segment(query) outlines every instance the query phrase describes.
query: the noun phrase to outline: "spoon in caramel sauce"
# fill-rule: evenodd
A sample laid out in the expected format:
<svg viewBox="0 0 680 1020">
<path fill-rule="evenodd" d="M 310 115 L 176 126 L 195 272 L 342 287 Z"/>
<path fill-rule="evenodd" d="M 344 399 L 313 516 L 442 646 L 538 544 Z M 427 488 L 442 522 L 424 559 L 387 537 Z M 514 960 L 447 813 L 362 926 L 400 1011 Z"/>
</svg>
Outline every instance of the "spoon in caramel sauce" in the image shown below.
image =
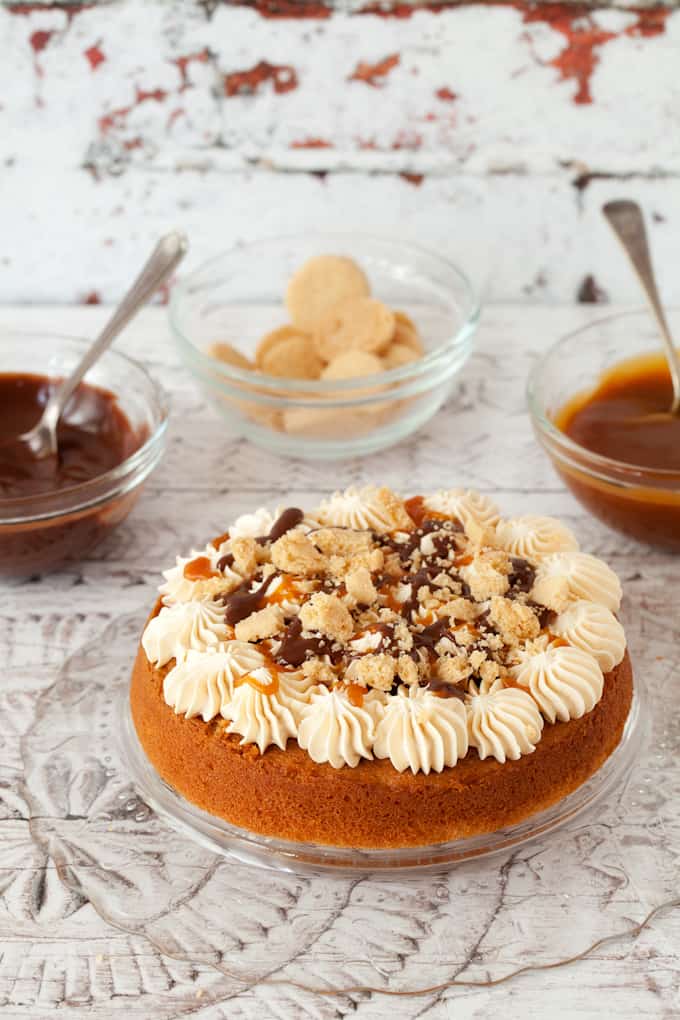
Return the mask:
<svg viewBox="0 0 680 1020">
<path fill-rule="evenodd" d="M 39 421 L 30 430 L 3 443 L 0 449 L 0 471 L 29 463 L 34 463 L 33 471 L 49 471 L 49 458 L 54 459 L 58 452 L 57 429 L 60 419 L 72 396 L 88 371 L 109 347 L 123 329 L 174 270 L 187 251 L 188 243 L 184 233 L 174 232 L 161 238 L 137 278 L 96 340 L 87 350 L 70 375 L 56 386 L 45 405 Z M 46 462 L 42 467 L 35 462 Z"/>
<path fill-rule="evenodd" d="M 650 254 L 643 214 L 638 204 L 631 200 L 616 200 L 606 203 L 602 208 L 603 214 L 616 234 L 629 258 L 644 291 L 664 342 L 666 358 L 672 385 L 672 398 L 669 410 L 648 412 L 630 419 L 630 423 L 654 418 L 661 420 L 680 415 L 680 360 L 660 301 Z"/>
</svg>

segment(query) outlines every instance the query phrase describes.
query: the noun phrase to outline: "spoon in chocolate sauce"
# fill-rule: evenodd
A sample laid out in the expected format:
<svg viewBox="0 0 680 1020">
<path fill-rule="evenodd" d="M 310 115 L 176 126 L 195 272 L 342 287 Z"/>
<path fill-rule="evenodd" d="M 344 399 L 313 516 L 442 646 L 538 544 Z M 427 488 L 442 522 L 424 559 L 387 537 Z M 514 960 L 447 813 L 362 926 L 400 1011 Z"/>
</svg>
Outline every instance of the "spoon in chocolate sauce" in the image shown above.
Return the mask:
<svg viewBox="0 0 680 1020">
<path fill-rule="evenodd" d="M 48 400 L 38 423 L 28 431 L 9 441 L 13 448 L 10 452 L 5 443 L 0 454 L 0 459 L 18 460 L 29 455 L 36 460 L 42 460 L 57 454 L 57 427 L 59 420 L 76 388 L 90 369 L 117 337 L 123 329 L 168 277 L 180 262 L 189 247 L 186 236 L 179 232 L 172 232 L 161 238 L 139 275 L 96 340 L 89 348 L 68 377 L 57 386 Z"/>
</svg>

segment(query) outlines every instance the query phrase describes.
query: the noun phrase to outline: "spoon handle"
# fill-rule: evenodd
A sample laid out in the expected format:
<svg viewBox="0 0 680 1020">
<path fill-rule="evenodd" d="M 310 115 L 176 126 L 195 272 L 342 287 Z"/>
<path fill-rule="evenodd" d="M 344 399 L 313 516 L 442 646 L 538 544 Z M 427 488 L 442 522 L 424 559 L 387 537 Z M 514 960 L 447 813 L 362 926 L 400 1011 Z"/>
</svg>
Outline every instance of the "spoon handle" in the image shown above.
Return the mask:
<svg viewBox="0 0 680 1020">
<path fill-rule="evenodd" d="M 43 419 L 46 423 L 55 427 L 69 399 L 90 368 L 153 294 L 170 275 L 184 256 L 188 248 L 187 238 L 182 232 L 172 232 L 161 238 L 145 265 L 95 342 L 87 351 L 73 372 L 57 389 L 48 402 Z"/>
<path fill-rule="evenodd" d="M 639 205 L 631 200 L 615 200 L 605 204 L 601 210 L 615 232 L 628 256 L 644 290 L 664 341 L 673 389 L 673 400 L 670 414 L 677 414 L 680 409 L 680 360 L 669 329 L 659 296 L 651 259 L 643 215 Z"/>
</svg>

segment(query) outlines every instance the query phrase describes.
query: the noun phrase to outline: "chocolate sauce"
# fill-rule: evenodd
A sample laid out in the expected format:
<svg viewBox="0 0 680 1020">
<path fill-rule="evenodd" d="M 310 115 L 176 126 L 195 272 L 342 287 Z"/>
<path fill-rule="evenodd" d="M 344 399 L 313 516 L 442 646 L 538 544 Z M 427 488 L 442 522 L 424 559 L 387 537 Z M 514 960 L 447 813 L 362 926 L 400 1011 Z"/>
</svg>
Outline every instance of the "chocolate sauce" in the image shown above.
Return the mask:
<svg viewBox="0 0 680 1020">
<path fill-rule="evenodd" d="M 231 568 L 234 563 L 234 557 L 231 553 L 227 553 L 218 560 L 217 564 L 217 568 L 220 572 L 224 572 L 226 568 Z"/>
<path fill-rule="evenodd" d="M 32 456 L 27 445 L 13 441 L 37 423 L 58 381 L 40 375 L 8 373 L 0 375 L 0 498 L 15 498 L 54 492 L 95 478 L 116 467 L 129 457 L 140 446 L 140 439 L 111 392 L 88 384 L 81 384 L 76 390 L 59 422 L 57 429 L 58 452 L 56 456 L 39 459 Z"/>
<path fill-rule="evenodd" d="M 304 518 L 304 512 L 298 508 L 291 507 L 284 510 L 276 520 L 267 535 L 258 537 L 255 541 L 262 546 L 276 541 L 289 531 L 298 525 Z"/>
<path fill-rule="evenodd" d="M 256 611 L 260 609 L 264 594 L 276 575 L 269 575 L 255 591 L 250 590 L 252 580 L 246 579 L 233 591 L 221 599 L 225 608 L 225 622 L 229 625 L 234 626 Z"/>
<path fill-rule="evenodd" d="M 450 618 L 443 617 L 424 628 L 422 631 L 413 633 L 413 637 L 414 649 L 424 648 L 428 651 L 434 651 L 434 647 L 439 640 L 446 636 L 450 636 L 449 632 L 450 624 Z"/>
<path fill-rule="evenodd" d="M 418 596 L 419 591 L 430 584 L 432 571 L 431 568 L 423 568 L 415 573 L 403 579 L 403 584 L 411 584 L 411 596 L 403 603 L 402 610 L 402 614 L 408 622 L 410 621 L 412 613 L 419 607 Z"/>
<path fill-rule="evenodd" d="M 58 455 L 35 459 L 25 444 L 16 441 L 19 436 L 37 424 L 47 401 L 60 380 L 29 373 L 1 373 L 0 378 L 0 513 L 4 499 L 56 496 L 53 504 L 58 513 L 44 520 L 3 528 L 0 532 L 0 577 L 19 577 L 44 573 L 80 559 L 126 516 L 138 498 L 139 490 L 134 487 L 121 496 L 95 501 L 85 510 L 76 509 L 81 497 L 66 490 L 98 478 L 127 460 L 147 440 L 148 428 L 134 428 L 112 392 L 82 382 L 71 398 L 57 427 Z"/>
<path fill-rule="evenodd" d="M 529 562 L 522 558 L 516 557 L 511 557 L 512 570 L 509 575 L 510 594 L 515 593 L 528 593 L 533 588 L 536 572 Z"/>
<path fill-rule="evenodd" d="M 423 686 L 427 686 L 433 693 L 441 695 L 448 698 L 456 698 L 460 700 L 465 700 L 465 692 L 462 688 L 432 676 Z"/>
<path fill-rule="evenodd" d="M 297 667 L 301 666 L 307 657 L 308 652 L 318 656 L 330 654 L 332 643 L 325 637 L 321 635 L 309 638 L 302 638 L 302 622 L 296 617 L 288 626 L 284 632 L 278 652 L 275 659 L 282 664 Z"/>
</svg>

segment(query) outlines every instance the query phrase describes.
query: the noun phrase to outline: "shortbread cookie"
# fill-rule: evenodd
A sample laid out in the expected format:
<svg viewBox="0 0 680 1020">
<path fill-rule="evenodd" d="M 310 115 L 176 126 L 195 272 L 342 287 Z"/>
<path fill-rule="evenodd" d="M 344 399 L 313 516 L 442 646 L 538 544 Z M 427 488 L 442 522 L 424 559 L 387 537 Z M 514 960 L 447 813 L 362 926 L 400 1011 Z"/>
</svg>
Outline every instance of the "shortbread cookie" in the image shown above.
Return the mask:
<svg viewBox="0 0 680 1020">
<path fill-rule="evenodd" d="M 391 310 L 377 299 L 365 297 L 347 299 L 332 307 L 321 321 L 314 334 L 314 340 L 318 352 L 323 359 L 329 361 L 349 349 L 366 351 L 370 353 L 380 352 L 388 345 L 394 335 L 395 319 Z"/>
<path fill-rule="evenodd" d="M 275 376 L 302 379 L 315 379 L 319 377 L 323 364 L 309 335 L 292 326 L 284 326 L 269 333 L 260 341 L 256 354 L 256 365 L 262 372 Z"/>
<path fill-rule="evenodd" d="M 350 350 L 337 355 L 326 367 L 321 374 L 321 378 L 325 380 L 340 380 L 371 375 L 380 373 L 384 367 L 380 358 L 366 351 Z"/>
<path fill-rule="evenodd" d="M 307 331 L 313 331 L 330 308 L 344 299 L 370 295 L 370 286 L 366 276 L 356 263 L 348 257 L 332 255 L 319 255 L 311 258 L 300 267 L 289 282 L 286 294 L 286 306 L 295 325 Z"/>
<path fill-rule="evenodd" d="M 419 360 L 420 355 L 412 347 L 402 343 L 392 343 L 387 349 L 382 356 L 382 363 L 384 368 L 391 369 L 403 366 L 414 361 Z"/>
</svg>

